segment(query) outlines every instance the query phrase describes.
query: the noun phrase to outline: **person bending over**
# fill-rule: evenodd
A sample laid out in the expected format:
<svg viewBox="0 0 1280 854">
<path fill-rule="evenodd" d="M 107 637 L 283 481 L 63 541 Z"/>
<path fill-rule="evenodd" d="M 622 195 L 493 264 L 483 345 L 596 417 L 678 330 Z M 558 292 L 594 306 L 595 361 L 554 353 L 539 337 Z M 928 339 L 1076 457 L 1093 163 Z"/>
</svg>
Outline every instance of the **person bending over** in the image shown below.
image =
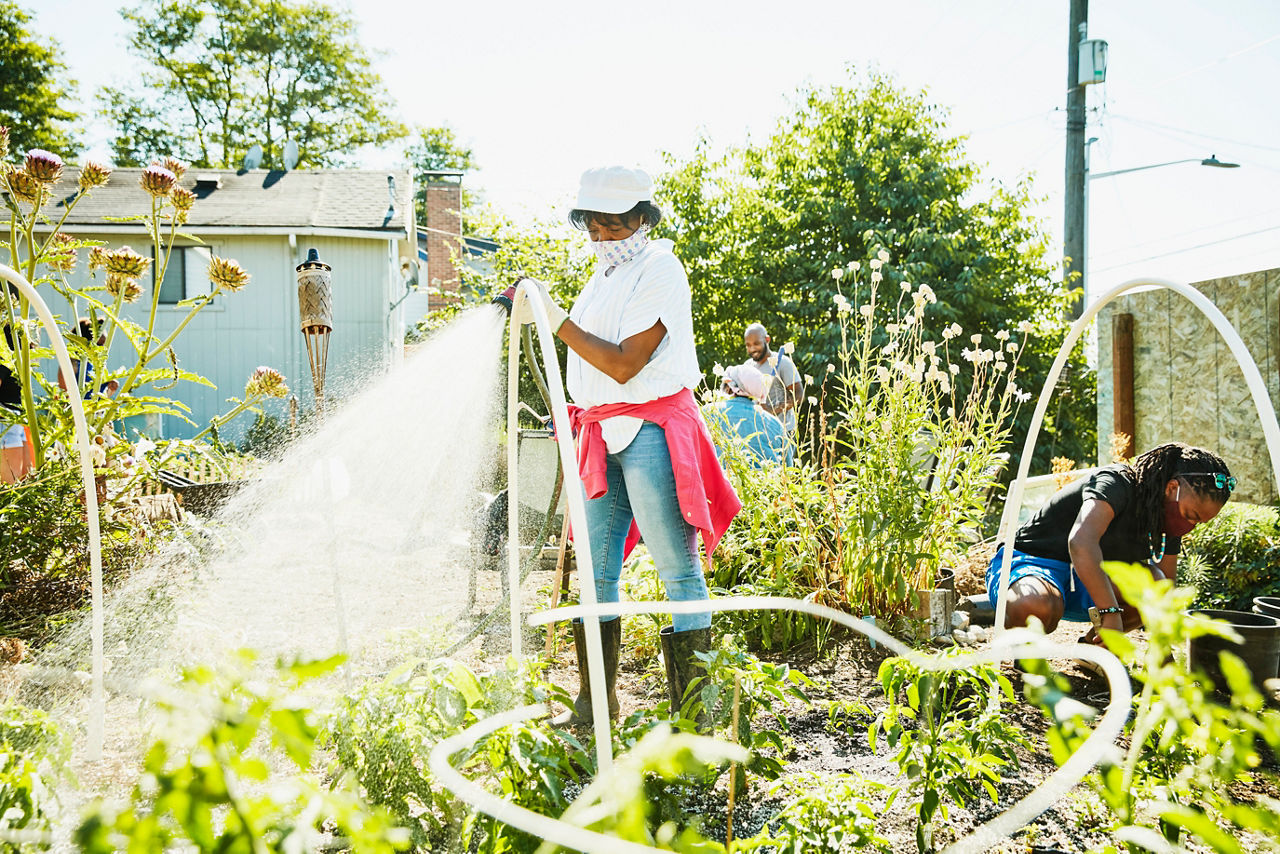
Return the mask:
<svg viewBox="0 0 1280 854">
<path fill-rule="evenodd" d="M 1224 461 L 1212 452 L 1180 443 L 1165 443 L 1138 457 L 1132 465 L 1109 465 L 1059 491 L 1015 535 L 1006 608 L 1005 627 L 1025 626 L 1032 617 L 1038 618 L 1048 633 L 1063 619 L 1089 622 L 1089 608 L 1096 608 L 1103 628 L 1127 632 L 1142 625 L 1137 610 L 1119 595 L 1101 565 L 1105 560 L 1148 565 L 1154 577 L 1175 579 L 1182 538 L 1198 524 L 1215 518 L 1237 484 Z M 986 577 L 989 600 L 996 604 L 1004 545 L 1000 545 L 988 568 Z M 1083 641 L 1101 643 L 1095 627 L 1091 627 Z"/>
</svg>

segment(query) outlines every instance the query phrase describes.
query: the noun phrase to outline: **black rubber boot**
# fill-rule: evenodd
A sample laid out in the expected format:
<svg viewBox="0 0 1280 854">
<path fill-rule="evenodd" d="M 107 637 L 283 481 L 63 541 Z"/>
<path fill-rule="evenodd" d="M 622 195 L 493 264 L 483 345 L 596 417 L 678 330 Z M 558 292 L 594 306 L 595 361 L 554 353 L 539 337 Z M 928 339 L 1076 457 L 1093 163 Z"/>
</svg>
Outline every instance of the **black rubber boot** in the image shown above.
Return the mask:
<svg viewBox="0 0 1280 854">
<path fill-rule="evenodd" d="M 580 689 L 572 708 L 551 721 L 552 725 L 558 727 L 592 725 L 593 721 L 590 680 L 587 658 L 586 628 L 580 619 L 571 621 L 580 682 Z M 610 718 L 616 718 L 619 712 L 619 704 L 616 693 L 616 682 L 621 630 L 621 618 L 600 623 L 603 660 L 606 679 L 607 697 Z"/>
<path fill-rule="evenodd" d="M 659 636 L 667 675 L 671 713 L 676 716 L 680 713 L 688 687 L 692 681 L 706 673 L 695 653 L 709 651 L 711 646 L 711 628 L 706 628 L 675 632 L 671 625 L 662 627 Z M 706 709 L 699 711 L 695 720 L 699 731 L 703 731 L 708 727 Z"/>
</svg>

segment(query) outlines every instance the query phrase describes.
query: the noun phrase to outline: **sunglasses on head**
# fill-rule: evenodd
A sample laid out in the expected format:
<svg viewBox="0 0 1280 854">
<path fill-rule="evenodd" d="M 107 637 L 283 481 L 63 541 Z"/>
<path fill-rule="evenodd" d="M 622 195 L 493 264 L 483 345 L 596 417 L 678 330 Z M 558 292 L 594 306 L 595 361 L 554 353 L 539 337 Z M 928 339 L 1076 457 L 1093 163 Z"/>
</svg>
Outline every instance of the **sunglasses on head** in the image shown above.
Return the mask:
<svg viewBox="0 0 1280 854">
<path fill-rule="evenodd" d="M 1237 477 L 1226 475 L 1222 473 L 1194 472 L 1189 472 L 1177 475 L 1184 478 L 1195 477 L 1212 478 L 1216 489 L 1221 490 L 1225 489 L 1228 493 L 1233 492 L 1237 484 Z"/>
</svg>

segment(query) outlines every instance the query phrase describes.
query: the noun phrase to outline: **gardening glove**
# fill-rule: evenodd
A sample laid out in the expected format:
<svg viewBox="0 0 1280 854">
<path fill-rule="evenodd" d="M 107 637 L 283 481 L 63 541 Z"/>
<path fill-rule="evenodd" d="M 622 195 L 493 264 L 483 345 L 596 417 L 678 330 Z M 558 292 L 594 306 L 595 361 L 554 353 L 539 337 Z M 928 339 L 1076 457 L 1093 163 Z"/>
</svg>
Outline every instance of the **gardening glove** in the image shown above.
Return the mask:
<svg viewBox="0 0 1280 854">
<path fill-rule="evenodd" d="M 556 303 L 549 293 L 546 285 L 537 280 L 529 279 L 528 281 L 533 284 L 549 319 L 553 334 L 557 334 L 563 324 L 568 318 L 568 313 Z"/>
</svg>

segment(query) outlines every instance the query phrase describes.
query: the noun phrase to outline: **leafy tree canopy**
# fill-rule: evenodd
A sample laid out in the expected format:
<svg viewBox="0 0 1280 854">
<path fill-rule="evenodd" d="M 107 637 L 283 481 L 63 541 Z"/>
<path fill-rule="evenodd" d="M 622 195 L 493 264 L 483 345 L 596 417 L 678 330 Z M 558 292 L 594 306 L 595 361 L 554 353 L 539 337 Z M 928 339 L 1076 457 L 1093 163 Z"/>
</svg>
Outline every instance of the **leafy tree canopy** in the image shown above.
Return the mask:
<svg viewBox="0 0 1280 854">
<path fill-rule="evenodd" d="M 743 361 L 742 333 L 748 323 L 764 322 L 776 344 L 795 342 L 797 363 L 821 378 L 838 351 L 840 327 L 834 298 L 841 286 L 832 269 L 888 251 L 891 259 L 882 270 L 881 299 L 898 292 L 901 282 L 931 285 L 939 303 L 930 314 L 935 341 L 945 326 L 958 322 L 966 335 L 980 333 L 991 348 L 994 334 L 1027 319 L 1039 333 L 1022 363 L 1023 386 L 1037 393 L 1068 326 L 1064 319 L 1067 293 L 1050 279 L 1049 241 L 1040 223 L 1027 214 L 1033 198 L 1029 179 L 1013 187 L 985 184 L 964 152 L 964 139 L 947 132 L 944 110 L 928 102 L 926 93 L 906 92 L 885 75 L 872 74 L 846 85 L 802 90 L 794 113 L 783 118 L 764 144 L 736 146 L 717 156 L 704 138 L 687 163 L 668 158 L 671 170 L 660 179 L 660 198 L 669 215 L 659 227 L 673 236 L 688 271 L 693 295 L 695 333 L 704 366 Z M 1077 352 L 1061 406 L 1051 411 L 1041 449 L 1085 461 L 1096 454 L 1093 378 Z M 1014 441 L 1021 443 L 1031 409 L 1023 407 Z M 848 290 L 843 293 L 857 306 L 867 301 Z"/>
<path fill-rule="evenodd" d="M 234 168 L 255 143 L 263 146 L 263 167 L 282 168 L 286 140 L 293 140 L 299 147 L 299 167 L 339 166 L 350 161 L 361 146 L 386 143 L 407 135 L 404 126 L 394 118 L 386 90 L 357 34 L 354 17 L 316 0 L 256 2 L 252 0 L 148 0 L 123 14 L 134 27 L 130 49 L 151 66 L 134 87 L 102 89 L 105 115 L 115 124 L 114 155 L 120 165 L 143 165 L 156 155 L 174 153 L 198 166 Z"/>
<path fill-rule="evenodd" d="M 74 94 L 75 82 L 63 76 L 68 66 L 58 57 L 58 45 L 55 41 L 42 42 L 27 29 L 32 18 L 25 10 L 8 0 L 0 1 L 0 125 L 11 127 L 11 148 L 20 153 L 32 148 L 43 148 L 65 156 L 74 155 L 79 147 L 70 125 L 81 117 L 66 105 Z"/>
</svg>

